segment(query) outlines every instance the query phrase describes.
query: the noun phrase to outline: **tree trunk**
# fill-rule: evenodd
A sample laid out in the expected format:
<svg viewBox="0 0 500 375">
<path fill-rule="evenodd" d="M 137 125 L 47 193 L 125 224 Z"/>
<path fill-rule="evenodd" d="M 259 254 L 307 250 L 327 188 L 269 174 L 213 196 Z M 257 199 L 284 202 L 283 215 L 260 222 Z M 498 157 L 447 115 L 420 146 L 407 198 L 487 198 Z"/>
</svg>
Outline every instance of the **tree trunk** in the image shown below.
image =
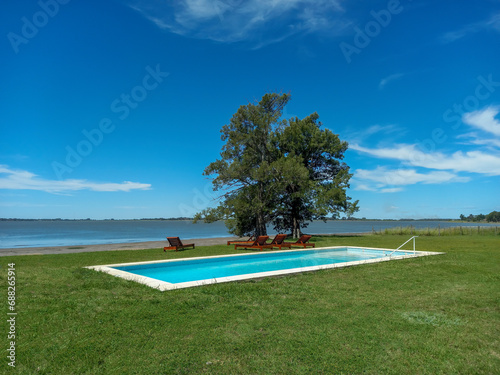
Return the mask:
<svg viewBox="0 0 500 375">
<path fill-rule="evenodd" d="M 300 238 L 300 237 L 302 234 L 299 221 L 294 216 L 292 224 L 292 237 L 295 238 Z"/>
<path fill-rule="evenodd" d="M 263 215 L 259 213 L 257 217 L 257 223 L 256 232 L 256 236 L 260 236 L 267 235 L 267 230 L 265 221 Z"/>
<path fill-rule="evenodd" d="M 257 215 L 255 235 L 258 236 L 267 235 L 266 221 L 265 220 L 264 215 L 261 210 L 255 214 Z M 264 185 L 261 181 L 259 184 L 259 188 L 258 195 L 259 202 L 262 202 L 262 200 L 264 193 Z"/>
<path fill-rule="evenodd" d="M 293 239 L 294 238 L 299 238 L 302 234 L 300 226 L 299 213 L 299 205 L 297 202 L 293 202 L 292 205 L 291 213 L 292 221 L 291 226 L 292 224 L 291 230 Z"/>
</svg>

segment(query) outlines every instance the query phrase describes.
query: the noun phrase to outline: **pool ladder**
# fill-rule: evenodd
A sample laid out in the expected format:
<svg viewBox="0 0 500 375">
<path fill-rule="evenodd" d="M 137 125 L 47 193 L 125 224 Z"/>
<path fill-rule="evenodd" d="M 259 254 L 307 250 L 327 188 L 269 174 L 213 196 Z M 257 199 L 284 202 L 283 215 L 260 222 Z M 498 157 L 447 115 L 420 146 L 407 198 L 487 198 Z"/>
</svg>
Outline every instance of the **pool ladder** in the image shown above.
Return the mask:
<svg viewBox="0 0 500 375">
<path fill-rule="evenodd" d="M 413 236 L 396 249 L 389 254 L 388 256 L 392 256 L 392 254 L 393 254 L 406 244 L 412 240 L 413 240 L 413 254 L 415 255 L 416 250 L 415 245 L 415 238 L 419 236 Z"/>
</svg>

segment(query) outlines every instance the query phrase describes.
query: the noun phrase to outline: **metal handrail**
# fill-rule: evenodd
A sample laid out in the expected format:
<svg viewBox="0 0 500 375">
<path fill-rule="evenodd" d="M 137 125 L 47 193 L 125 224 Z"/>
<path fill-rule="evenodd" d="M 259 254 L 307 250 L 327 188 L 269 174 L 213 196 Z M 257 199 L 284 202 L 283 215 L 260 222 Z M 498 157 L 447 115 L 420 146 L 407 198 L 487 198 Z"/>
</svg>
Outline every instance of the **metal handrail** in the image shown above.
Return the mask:
<svg viewBox="0 0 500 375">
<path fill-rule="evenodd" d="M 415 255 L 416 250 L 415 245 L 415 238 L 420 236 L 413 236 L 392 252 L 387 256 L 392 256 L 392 254 L 393 254 L 406 244 L 412 240 L 413 240 L 413 254 Z"/>
</svg>

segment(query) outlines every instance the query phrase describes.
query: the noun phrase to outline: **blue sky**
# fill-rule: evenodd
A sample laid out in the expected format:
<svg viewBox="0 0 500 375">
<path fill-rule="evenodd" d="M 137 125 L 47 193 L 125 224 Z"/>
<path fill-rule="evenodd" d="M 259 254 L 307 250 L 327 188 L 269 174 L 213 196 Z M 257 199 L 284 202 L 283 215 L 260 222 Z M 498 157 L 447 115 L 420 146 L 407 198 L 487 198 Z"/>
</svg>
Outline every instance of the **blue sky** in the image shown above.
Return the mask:
<svg viewBox="0 0 500 375">
<path fill-rule="evenodd" d="M 0 104 L 0 217 L 35 218 L 132 218 L 189 216 L 213 203 L 210 181 L 201 175 L 205 167 L 218 157 L 222 144 L 219 131 L 240 106 L 258 99 L 267 91 L 290 92 L 292 97 L 284 115 L 304 117 L 316 111 L 325 128 L 331 129 L 351 145 L 344 158 L 353 173 L 349 195 L 361 203 L 357 217 L 378 218 L 448 218 L 500 210 L 500 0 L 381 1 L 335 0 L 226 0 L 142 1 L 21 0 L 3 2 L 0 17 Z"/>
</svg>

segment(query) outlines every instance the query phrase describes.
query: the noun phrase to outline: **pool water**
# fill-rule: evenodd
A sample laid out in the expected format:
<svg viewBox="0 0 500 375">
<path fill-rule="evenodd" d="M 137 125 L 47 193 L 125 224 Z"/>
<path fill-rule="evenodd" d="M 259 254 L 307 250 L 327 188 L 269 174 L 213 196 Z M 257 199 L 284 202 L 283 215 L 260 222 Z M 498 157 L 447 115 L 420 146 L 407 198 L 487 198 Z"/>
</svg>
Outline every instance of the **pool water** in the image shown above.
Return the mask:
<svg viewBox="0 0 500 375">
<path fill-rule="evenodd" d="M 350 248 L 341 248 L 339 249 L 312 250 L 290 251 L 222 257 L 176 261 L 152 264 L 115 267 L 115 269 L 171 283 L 180 283 L 249 274 L 300 268 L 326 265 L 331 264 L 366 260 L 386 257 L 392 251 L 356 249 Z M 404 255 L 404 252 L 396 252 L 392 256 Z"/>
<path fill-rule="evenodd" d="M 444 253 L 371 248 L 349 247 L 331 247 L 318 249 L 274 251 L 230 255 L 155 261 L 136 263 L 90 266 L 86 268 L 108 273 L 114 276 L 137 282 L 163 291 L 226 282 L 313 271 L 323 269 L 342 267 L 400 259 L 442 254 Z"/>
</svg>

